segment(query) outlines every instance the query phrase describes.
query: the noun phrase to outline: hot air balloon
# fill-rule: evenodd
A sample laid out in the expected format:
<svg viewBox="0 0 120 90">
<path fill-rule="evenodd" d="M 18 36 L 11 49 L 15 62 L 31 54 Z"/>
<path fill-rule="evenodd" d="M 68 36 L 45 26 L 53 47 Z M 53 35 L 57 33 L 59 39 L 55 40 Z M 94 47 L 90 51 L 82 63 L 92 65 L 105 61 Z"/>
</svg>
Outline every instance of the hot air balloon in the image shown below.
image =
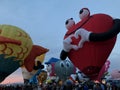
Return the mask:
<svg viewBox="0 0 120 90">
<path fill-rule="evenodd" d="M 60 59 L 52 57 L 53 58 L 51 58 L 46 62 L 44 63 L 48 66 L 46 68 L 50 78 L 53 79 L 51 78 L 56 78 L 55 67 L 55 63 L 60 60 Z"/>
<path fill-rule="evenodd" d="M 55 65 L 55 70 L 56 76 L 58 76 L 60 80 L 64 81 L 68 79 L 72 73 L 73 74 L 76 73 L 76 69 L 74 65 L 73 65 L 71 61 L 67 60 L 61 61 L 63 60 L 60 60 L 56 62 Z"/>
<path fill-rule="evenodd" d="M 41 84 L 47 79 L 47 72 L 43 70 L 39 69 L 29 80 L 29 83 L 34 85 Z"/>
<path fill-rule="evenodd" d="M 20 67 L 24 65 L 26 69 L 30 72 L 35 68 L 33 68 L 35 64 L 35 58 L 40 55 L 44 54 L 49 51 L 47 50 L 49 49 L 47 49 L 43 47 L 38 45 L 34 45 L 31 38 L 25 31 L 18 27 L 11 25 L 7 25 L 3 24 L 5 25 L 0 25 L 0 82 L 2 82 L 5 78 L 16 70 Z"/>
<path fill-rule="evenodd" d="M 48 76 L 46 71 L 43 70 L 38 76 L 37 79 L 38 79 L 38 83 L 41 84 L 45 82 L 47 78 L 47 76 Z"/>
<path fill-rule="evenodd" d="M 97 78 L 100 71 L 102 67 L 106 61 L 110 54 L 115 44 L 116 40 L 116 36 L 105 41 L 97 42 L 89 42 L 89 35 L 92 33 L 98 33 L 96 34 L 107 32 L 111 29 L 114 24 L 113 19 L 112 17 L 106 14 L 101 13 L 97 14 L 90 15 L 90 12 L 88 8 L 84 8 L 80 10 L 79 14 L 81 19 L 82 20 L 75 24 L 73 24 L 73 22 L 71 26 L 71 21 L 69 20 L 66 21 L 66 25 L 68 30 L 65 35 L 64 38 L 63 42 L 63 46 L 64 46 L 60 56 L 61 59 L 66 59 L 67 55 L 68 57 L 76 67 L 78 67 L 80 71 L 81 71 L 91 79 L 95 80 Z M 82 37 L 83 35 L 85 39 L 82 39 Z M 86 41 L 85 44 L 84 41 L 85 41 Z M 80 34 L 83 33 L 82 35 Z M 69 29 L 68 27 L 69 25 Z M 87 31 L 87 35 L 86 33 Z M 83 46 L 83 42 L 84 44 Z"/>
<path fill-rule="evenodd" d="M 97 78 L 98 81 L 100 81 L 102 80 L 100 79 L 105 77 L 104 74 L 107 73 L 110 66 L 110 62 L 111 61 L 107 60 L 101 69 Z"/>
</svg>

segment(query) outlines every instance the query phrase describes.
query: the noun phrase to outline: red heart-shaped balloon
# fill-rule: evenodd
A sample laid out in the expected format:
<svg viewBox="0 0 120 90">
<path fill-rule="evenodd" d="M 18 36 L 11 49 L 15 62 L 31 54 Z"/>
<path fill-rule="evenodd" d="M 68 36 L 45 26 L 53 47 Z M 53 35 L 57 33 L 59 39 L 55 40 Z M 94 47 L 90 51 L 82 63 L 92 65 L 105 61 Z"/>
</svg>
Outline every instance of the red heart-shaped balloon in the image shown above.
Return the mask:
<svg viewBox="0 0 120 90">
<path fill-rule="evenodd" d="M 116 41 L 116 37 L 110 39 L 109 40 L 97 42 L 85 42 L 83 47 L 77 50 L 78 51 L 71 49 L 70 52 L 68 54 L 68 58 L 72 61 L 75 66 L 79 68 L 82 72 L 92 79 L 98 78 L 97 77 L 99 72 L 102 67 L 108 58 L 114 46 Z M 95 14 L 89 17 L 85 18 L 79 22 L 74 26 L 70 29 L 68 30 L 64 38 L 68 37 L 69 35 L 74 34 L 77 29 L 82 28 L 83 28 L 89 31 L 96 33 L 100 33 L 108 31 L 113 25 L 113 21 L 112 17 L 108 16 L 110 15 L 102 14 Z M 79 39 L 73 38 L 72 39 L 72 44 L 74 44 L 78 45 L 79 40 L 80 42 L 80 37 Z"/>
</svg>

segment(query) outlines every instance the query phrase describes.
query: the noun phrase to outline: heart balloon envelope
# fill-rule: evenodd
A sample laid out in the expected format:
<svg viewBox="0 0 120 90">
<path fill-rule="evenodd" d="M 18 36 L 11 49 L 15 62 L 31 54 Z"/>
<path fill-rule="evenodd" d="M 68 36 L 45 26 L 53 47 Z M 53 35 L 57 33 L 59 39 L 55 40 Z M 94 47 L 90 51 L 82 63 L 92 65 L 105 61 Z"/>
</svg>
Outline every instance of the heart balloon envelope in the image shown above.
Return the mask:
<svg viewBox="0 0 120 90">
<path fill-rule="evenodd" d="M 79 68 L 82 72 L 92 79 L 96 79 L 100 70 L 108 58 L 114 46 L 116 41 L 116 37 L 110 39 L 109 40 L 97 42 L 85 42 L 83 47 L 77 50 L 73 50 L 72 48 L 68 54 L 68 58 L 72 61 L 75 66 Z M 85 18 L 79 22 L 74 26 L 68 30 L 64 38 L 67 38 L 69 35 L 74 34 L 77 29 L 82 28 L 83 28 L 94 33 L 102 33 L 108 31 L 113 25 L 113 21 L 112 17 L 108 16 L 110 15 L 102 14 L 95 14 L 89 17 L 90 18 Z M 78 45 L 79 42 L 81 38 L 79 36 L 79 39 L 73 38 L 72 39 L 72 44 Z"/>
</svg>

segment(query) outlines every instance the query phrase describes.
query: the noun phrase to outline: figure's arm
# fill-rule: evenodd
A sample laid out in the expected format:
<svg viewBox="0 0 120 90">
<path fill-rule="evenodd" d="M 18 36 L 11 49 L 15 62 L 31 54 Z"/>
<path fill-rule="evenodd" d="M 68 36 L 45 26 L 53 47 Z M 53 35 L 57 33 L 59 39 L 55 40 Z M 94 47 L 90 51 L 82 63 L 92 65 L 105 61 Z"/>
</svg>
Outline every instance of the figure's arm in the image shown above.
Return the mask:
<svg viewBox="0 0 120 90">
<path fill-rule="evenodd" d="M 120 19 L 114 19 L 114 24 L 112 28 L 106 32 L 97 34 L 98 33 L 90 33 L 89 37 L 89 41 L 94 41 L 95 42 L 100 41 L 104 41 L 114 37 L 115 36 L 120 32 Z"/>
<path fill-rule="evenodd" d="M 84 29 L 81 29 L 81 28 L 76 31 L 75 33 L 75 37 L 77 38 L 79 34 L 81 37 L 81 39 L 78 45 L 80 49 L 81 47 L 82 49 L 82 47 L 84 43 L 84 42 L 89 41 L 96 42 L 100 41 L 104 41 L 112 38 L 116 36 L 120 31 L 120 19 L 114 19 L 114 23 L 112 28 L 109 30 L 105 32 L 101 33 L 93 33 Z"/>
<path fill-rule="evenodd" d="M 67 58 L 68 54 L 68 53 L 71 49 L 78 50 L 79 49 L 77 45 L 75 45 L 71 44 L 72 40 L 72 37 L 74 37 L 74 35 L 70 35 L 70 36 L 63 40 L 63 50 L 61 51 L 60 58 L 61 60 L 65 60 Z"/>
<path fill-rule="evenodd" d="M 67 58 L 68 54 L 68 52 L 67 52 L 63 50 L 62 50 L 60 54 L 60 58 L 61 60 L 65 60 Z"/>
</svg>

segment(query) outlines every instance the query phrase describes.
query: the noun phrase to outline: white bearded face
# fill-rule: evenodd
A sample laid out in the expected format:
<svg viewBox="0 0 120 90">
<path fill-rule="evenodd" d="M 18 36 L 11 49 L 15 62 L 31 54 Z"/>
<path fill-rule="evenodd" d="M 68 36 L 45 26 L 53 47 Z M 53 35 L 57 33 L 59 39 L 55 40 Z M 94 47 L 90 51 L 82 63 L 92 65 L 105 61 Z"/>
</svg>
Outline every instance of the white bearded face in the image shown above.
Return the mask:
<svg viewBox="0 0 120 90">
<path fill-rule="evenodd" d="M 85 8 L 84 8 L 80 10 L 79 15 L 79 16 L 81 20 L 85 18 L 90 16 L 90 12 L 89 9 Z"/>
<path fill-rule="evenodd" d="M 75 25 L 75 20 L 74 22 L 73 18 L 69 18 L 71 19 L 66 20 L 65 25 L 68 30 L 74 25 Z"/>
<path fill-rule="evenodd" d="M 50 73 L 52 72 L 52 65 L 50 64 L 48 64 L 46 68 L 47 68 L 47 72 Z"/>
</svg>

